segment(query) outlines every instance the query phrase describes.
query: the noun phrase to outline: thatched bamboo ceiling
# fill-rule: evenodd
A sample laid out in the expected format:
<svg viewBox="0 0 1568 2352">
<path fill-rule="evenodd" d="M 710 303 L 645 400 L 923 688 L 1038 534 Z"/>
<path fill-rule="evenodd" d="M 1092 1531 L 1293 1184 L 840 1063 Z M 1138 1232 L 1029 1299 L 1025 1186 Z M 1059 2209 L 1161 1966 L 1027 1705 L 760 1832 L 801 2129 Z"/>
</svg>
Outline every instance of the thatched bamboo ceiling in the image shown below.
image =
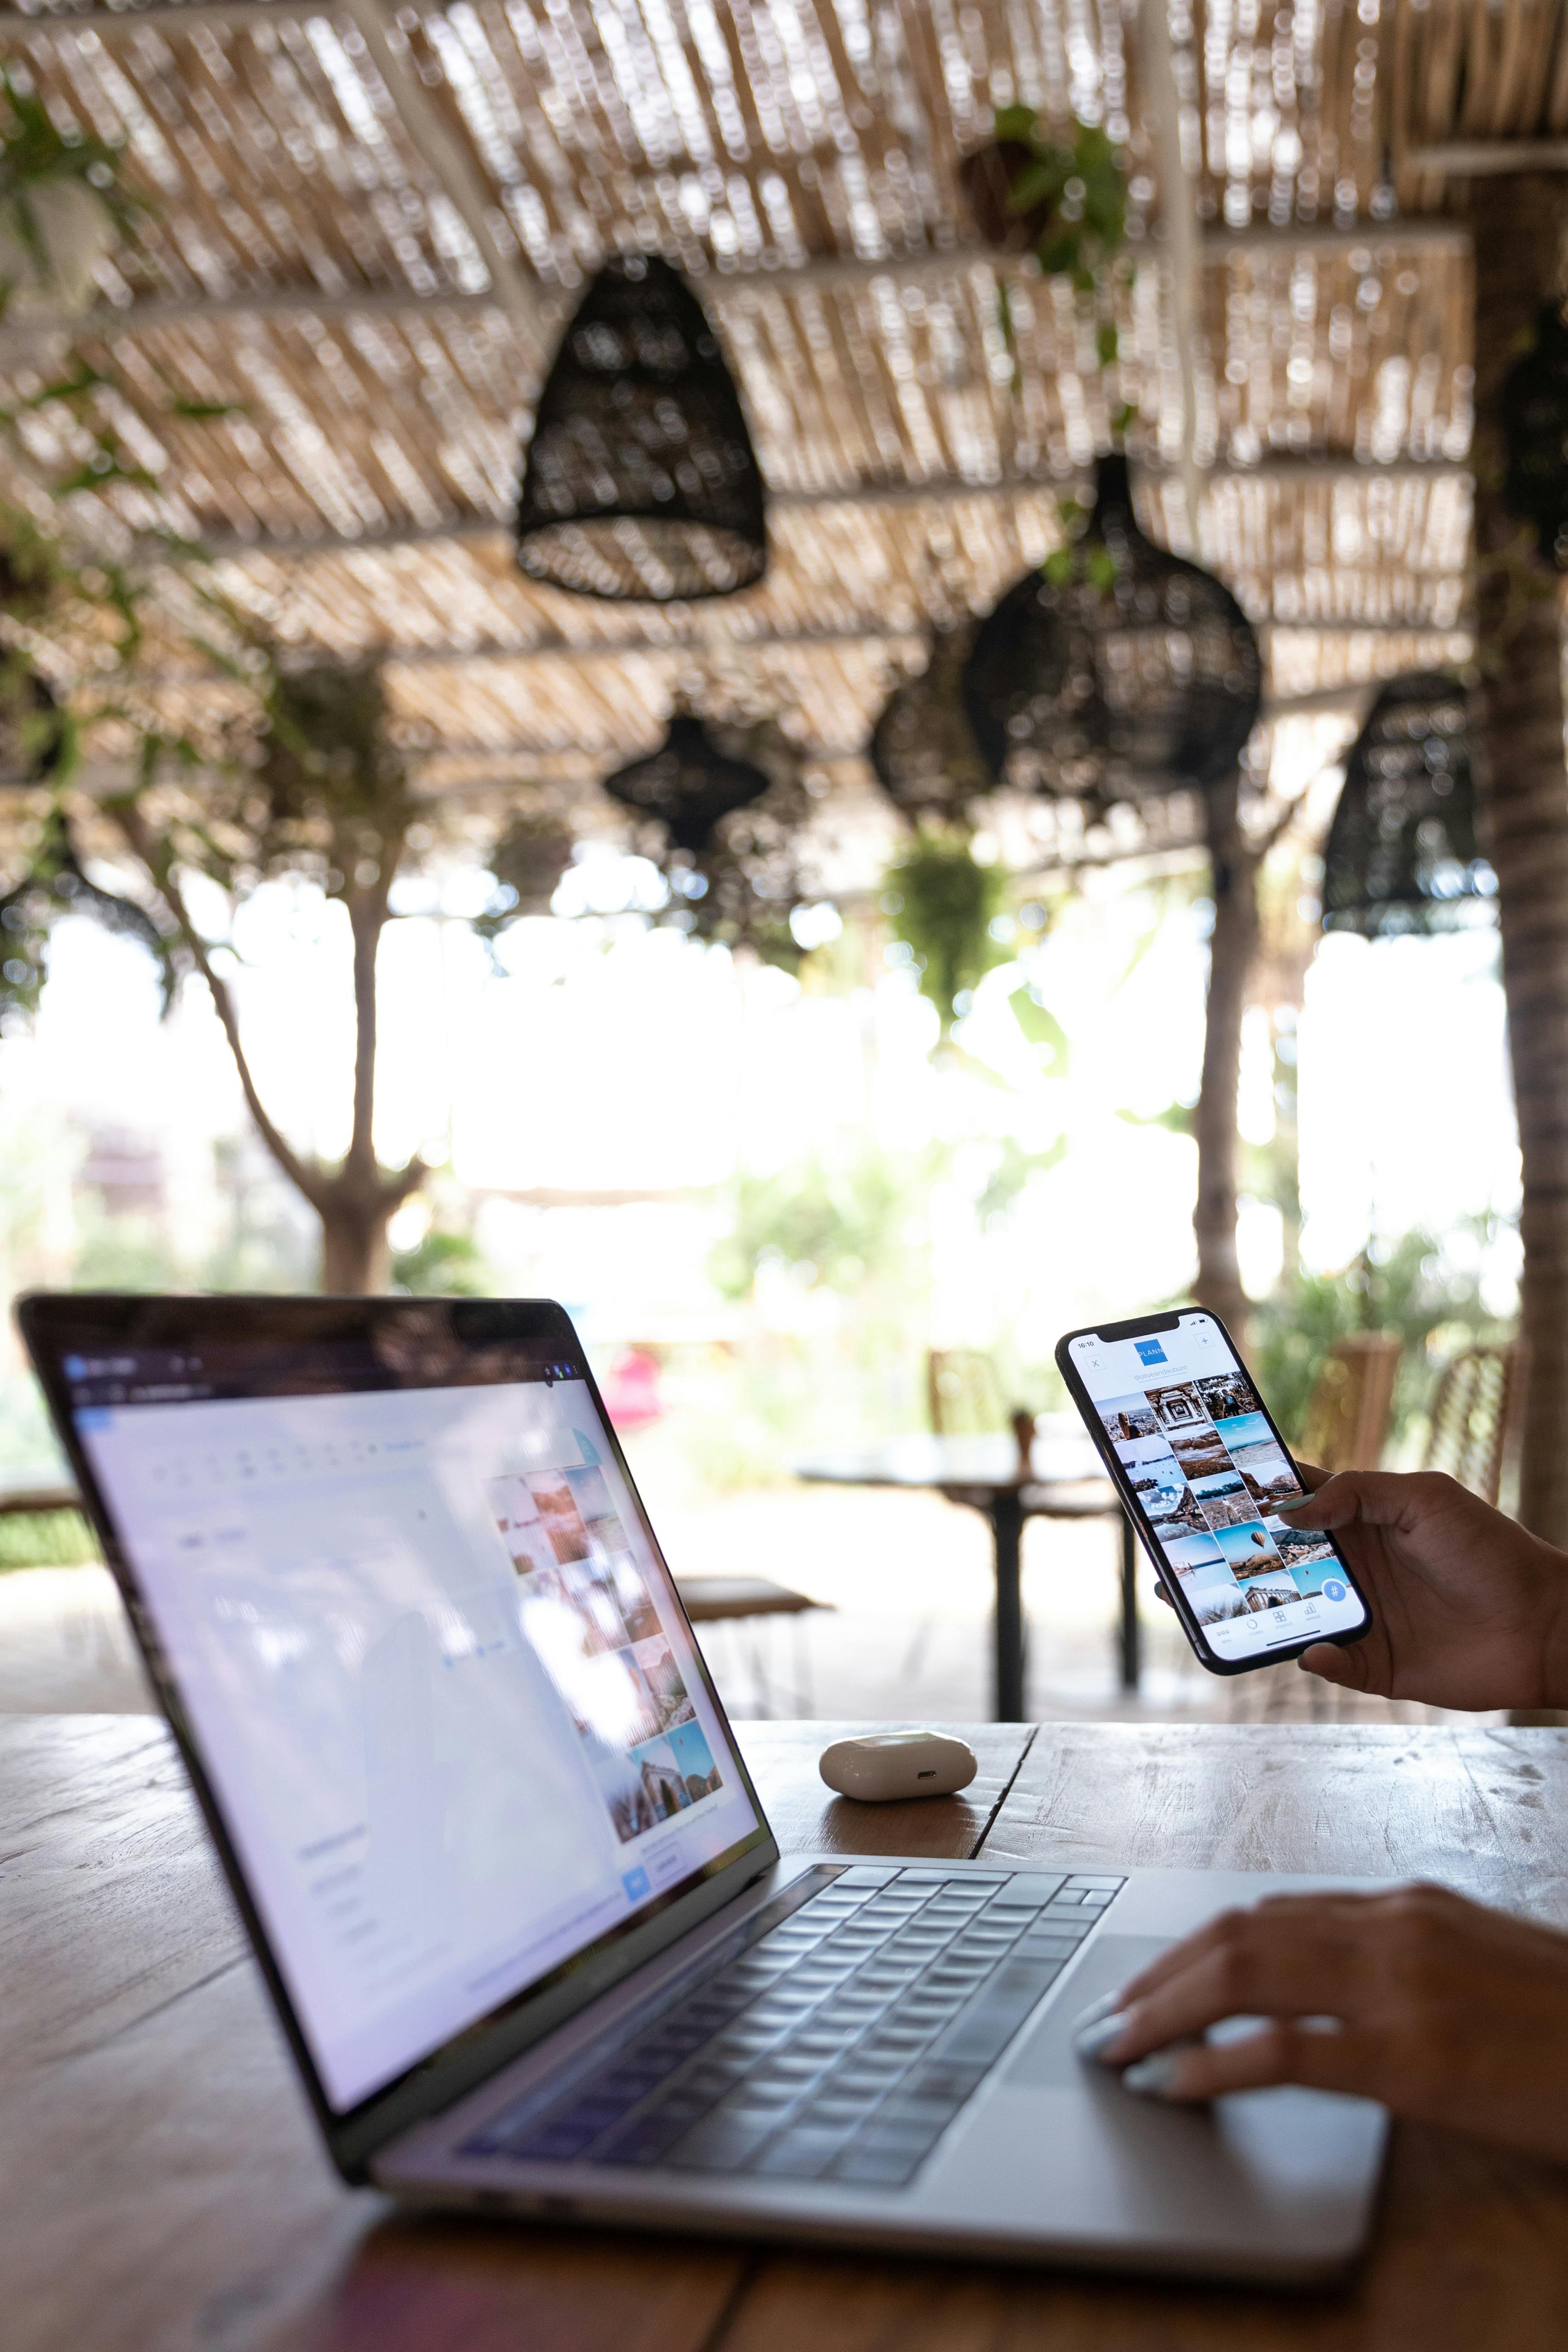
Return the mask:
<svg viewBox="0 0 1568 2352">
<path fill-rule="evenodd" d="M 392 652 L 396 700 L 448 778 L 550 761 L 591 768 L 649 740 L 681 680 L 759 679 L 826 755 L 852 751 L 928 619 L 984 603 L 1056 540 L 1055 499 L 1107 442 L 1110 400 L 1134 402 L 1142 499 L 1155 534 L 1186 544 L 1183 356 L 1192 363 L 1201 551 L 1267 632 L 1274 696 L 1307 695 L 1463 650 L 1469 525 L 1469 271 L 1458 165 L 1568 159 L 1568 0 L 1170 0 L 1168 68 L 1133 5 L 1096 0 L 477 0 L 382 9 L 378 1 L 203 0 L 116 9 L 33 0 L 0 15 L 0 50 L 67 124 L 127 142 L 150 211 L 138 241 L 103 264 L 90 334 L 113 350 L 118 424 L 159 484 L 100 493 L 101 528 L 129 537 L 157 524 L 209 546 L 230 589 L 325 648 Z M 601 257 L 655 247 L 691 273 L 720 325 L 773 494 L 770 572 L 758 589 L 705 608 L 603 605 L 540 589 L 517 572 L 506 530 L 532 404 L 564 314 Z M 1116 382 L 1098 376 L 1065 288 L 976 250 L 956 167 L 1014 99 L 1103 124 L 1128 152 L 1135 259 Z M 37 324 L 0 327 L 0 368 L 15 393 L 40 381 Z M 235 406 L 215 423 L 172 417 L 171 395 Z M 1017 352 L 1005 346 L 998 287 L 1006 277 Z M 59 452 L 38 425 L 31 458 L 40 473 Z M 1179 223 L 1196 234 L 1196 269 L 1183 280 Z"/>
</svg>

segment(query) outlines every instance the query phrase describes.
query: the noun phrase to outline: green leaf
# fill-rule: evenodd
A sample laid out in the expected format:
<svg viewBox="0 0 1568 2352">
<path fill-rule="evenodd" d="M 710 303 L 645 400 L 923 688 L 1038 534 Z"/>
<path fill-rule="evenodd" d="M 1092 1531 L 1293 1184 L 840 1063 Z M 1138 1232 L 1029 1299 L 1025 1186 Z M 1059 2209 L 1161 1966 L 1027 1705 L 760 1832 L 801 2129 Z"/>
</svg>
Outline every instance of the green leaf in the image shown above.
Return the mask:
<svg viewBox="0 0 1568 2352">
<path fill-rule="evenodd" d="M 206 421 L 249 414 L 247 404 L 240 402 L 204 401 L 193 398 L 177 397 L 171 400 L 169 406 L 172 415 L 193 421 Z"/>
<path fill-rule="evenodd" d="M 993 134 L 998 142 L 1019 142 L 1030 141 L 1034 136 L 1038 120 L 1035 109 L 1026 104 L 1015 104 L 997 109 L 993 120 Z"/>
<path fill-rule="evenodd" d="M 1150 1115 L 1141 1115 L 1124 1108 L 1117 1109 L 1116 1116 L 1129 1125 L 1145 1128 L 1160 1127 L 1176 1135 L 1191 1135 L 1193 1131 L 1195 1106 L 1174 1102 L 1159 1112 Z"/>
<path fill-rule="evenodd" d="M 1086 569 L 1090 583 L 1102 593 L 1109 593 L 1114 590 L 1117 578 L 1117 570 L 1114 557 L 1107 547 L 1092 548 L 1087 553 Z"/>
<path fill-rule="evenodd" d="M 1042 202 L 1054 202 L 1059 198 L 1071 167 L 1069 160 L 1050 153 L 1022 167 L 1009 187 L 1009 210 L 1016 215 L 1025 215 Z"/>
<path fill-rule="evenodd" d="M 99 490 L 119 482 L 155 491 L 160 487 L 158 478 L 142 467 L 125 464 L 118 455 L 102 466 L 91 461 L 53 486 L 50 495 L 57 501 L 78 492 Z"/>
<path fill-rule="evenodd" d="M 1036 249 L 1036 257 L 1042 273 L 1047 276 L 1072 276 L 1076 279 L 1082 273 L 1082 240 L 1076 228 L 1046 237 Z"/>
<path fill-rule="evenodd" d="M 1119 342 L 1118 331 L 1113 323 L 1106 322 L 1101 324 L 1097 331 L 1096 347 L 1101 367 L 1108 367 L 1115 362 L 1119 354 Z"/>
<path fill-rule="evenodd" d="M 1051 1076 L 1065 1076 L 1070 1064 L 1071 1045 L 1064 1029 L 1032 988 L 1024 984 L 1011 993 L 1009 1002 L 1019 1028 L 1028 1042 L 1036 1047 L 1042 1064 L 1050 1064 Z"/>
<path fill-rule="evenodd" d="M 1044 560 L 1041 568 L 1044 578 L 1051 586 L 1065 587 L 1071 583 L 1074 566 L 1072 551 L 1068 547 L 1052 551 Z"/>
</svg>

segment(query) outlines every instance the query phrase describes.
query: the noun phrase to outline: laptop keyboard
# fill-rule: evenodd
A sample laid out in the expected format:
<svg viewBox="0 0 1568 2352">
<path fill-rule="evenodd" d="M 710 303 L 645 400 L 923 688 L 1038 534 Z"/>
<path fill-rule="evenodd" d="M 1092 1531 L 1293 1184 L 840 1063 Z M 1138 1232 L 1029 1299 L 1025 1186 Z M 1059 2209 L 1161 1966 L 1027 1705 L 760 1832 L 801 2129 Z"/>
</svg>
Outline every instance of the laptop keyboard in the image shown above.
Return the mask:
<svg viewBox="0 0 1568 2352">
<path fill-rule="evenodd" d="M 630 2024 L 623 2038 L 566 2093 L 532 2093 L 464 2144 L 464 2154 L 520 2160 L 651 2167 L 902 2186 L 913 2176 L 1125 1883 L 1117 1875 L 946 1874 L 940 1868 L 861 1866 L 813 1873 L 713 1956 L 710 1970 L 650 2020 Z"/>
</svg>

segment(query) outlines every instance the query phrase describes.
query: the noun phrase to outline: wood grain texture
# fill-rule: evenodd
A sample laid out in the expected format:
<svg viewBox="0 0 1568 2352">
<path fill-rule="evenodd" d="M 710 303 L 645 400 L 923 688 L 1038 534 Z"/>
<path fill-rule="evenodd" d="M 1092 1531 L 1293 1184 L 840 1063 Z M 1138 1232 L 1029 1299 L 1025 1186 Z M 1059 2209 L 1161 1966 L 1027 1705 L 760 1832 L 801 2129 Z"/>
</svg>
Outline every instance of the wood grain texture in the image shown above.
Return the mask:
<svg viewBox="0 0 1568 2352">
<path fill-rule="evenodd" d="M 1568 1733 L 1533 1729 L 1322 1725 L 1165 1727 L 1060 1725 L 1040 1730 L 987 1839 L 986 1853 L 1067 1867 L 1190 1866 L 1434 1878 L 1495 1903 L 1568 1927 Z"/>
<path fill-rule="evenodd" d="M 965 1725 L 955 1730 L 975 1751 L 979 1768 L 975 1780 L 956 1796 L 869 1805 L 836 1795 L 821 1780 L 817 1759 L 829 1744 L 868 1729 L 864 1724 L 745 1722 L 733 1727 L 765 1810 L 782 1849 L 963 1858 L 977 1853 L 1028 1750 L 1034 1730 L 1025 1724 Z M 914 1727 L 895 1722 L 873 1727 L 878 1729 Z"/>
<path fill-rule="evenodd" d="M 254 1967 L 234 1957 L 236 1933 L 221 1885 L 196 1870 L 204 1838 L 166 1734 L 146 1722 L 32 1719 L 0 1724 L 0 2307 L 7 2352 L 1230 2352 L 1246 2345 L 1315 2352 L 1531 2352 L 1568 2336 L 1568 2178 L 1436 2133 L 1400 2133 L 1374 2257 L 1348 2294 L 1304 2300 L 851 2258 L 763 2255 L 683 2242 L 401 2218 L 375 2195 L 346 2189 L 329 2168 Z M 820 1747 L 852 1726 L 744 1726 L 742 1742 L 784 1843 L 958 1854 L 970 1850 L 993 1789 L 999 1804 L 986 1853 L 1028 1862 L 1206 1864 L 1436 1874 L 1561 1919 L 1568 1913 L 1555 1830 L 1568 1798 L 1568 1733 L 1330 1727 L 967 1728 L 981 1757 L 980 1803 L 842 1809 L 815 1777 Z"/>
<path fill-rule="evenodd" d="M 102 2039 L 247 1956 L 246 1942 L 173 1743 L 162 1724 L 143 1717 L 0 1717 L 0 2007 L 7 2053 L 29 2065 Z"/>
</svg>

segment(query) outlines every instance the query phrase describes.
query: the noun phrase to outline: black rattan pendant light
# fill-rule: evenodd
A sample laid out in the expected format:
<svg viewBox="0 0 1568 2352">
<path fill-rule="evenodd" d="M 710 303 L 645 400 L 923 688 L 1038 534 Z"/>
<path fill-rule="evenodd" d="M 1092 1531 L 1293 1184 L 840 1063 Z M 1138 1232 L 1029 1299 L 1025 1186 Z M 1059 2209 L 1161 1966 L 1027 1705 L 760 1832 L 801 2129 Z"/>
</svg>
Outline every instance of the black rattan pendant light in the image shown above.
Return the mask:
<svg viewBox="0 0 1568 2352">
<path fill-rule="evenodd" d="M 721 752 L 702 719 L 688 713 L 676 713 L 659 750 L 626 765 L 605 779 L 602 790 L 612 798 L 641 816 L 658 820 L 666 829 L 669 847 L 695 856 L 705 849 L 720 820 L 758 800 L 769 788 L 770 779 L 760 767 Z"/>
<path fill-rule="evenodd" d="M 934 632 L 925 671 L 894 688 L 874 726 L 870 743 L 870 759 L 882 788 L 901 813 L 914 824 L 925 819 L 962 824 L 971 803 L 991 790 L 993 781 L 975 740 L 962 699 L 962 678 L 973 639 L 973 624 Z"/>
<path fill-rule="evenodd" d="M 669 602 L 733 593 L 759 580 L 767 564 L 763 485 L 737 394 L 705 310 L 675 269 L 655 256 L 631 255 L 608 263 L 595 278 L 567 331 L 542 392 L 525 465 L 517 521 L 518 560 L 527 574 L 559 587 L 607 598 Z"/>
<path fill-rule="evenodd" d="M 1155 547 L 1134 518 L 1126 459 L 1115 455 L 1099 461 L 1095 509 L 1081 539 L 1019 582 L 978 626 L 964 677 L 964 703 L 980 751 L 995 780 L 1104 805 L 1146 794 L 1216 784 L 1233 772 L 1259 712 L 1262 667 L 1254 633 L 1230 592 L 1198 567 Z"/>
<path fill-rule="evenodd" d="M 1470 719 L 1465 689 L 1449 675 L 1424 674 L 1394 680 L 1379 692 L 1347 761 L 1344 784 L 1324 849 L 1323 928 L 1375 938 L 1449 931 L 1478 920 L 1495 894 L 1495 877 L 1477 845 L 1475 795 L 1469 744 Z"/>
<path fill-rule="evenodd" d="M 1499 404 L 1506 448 L 1503 496 L 1509 512 L 1533 527 L 1542 556 L 1560 569 L 1568 569 L 1568 330 L 1557 306 L 1549 304 L 1540 312 L 1534 347 L 1511 369 L 1501 387 Z"/>
</svg>

